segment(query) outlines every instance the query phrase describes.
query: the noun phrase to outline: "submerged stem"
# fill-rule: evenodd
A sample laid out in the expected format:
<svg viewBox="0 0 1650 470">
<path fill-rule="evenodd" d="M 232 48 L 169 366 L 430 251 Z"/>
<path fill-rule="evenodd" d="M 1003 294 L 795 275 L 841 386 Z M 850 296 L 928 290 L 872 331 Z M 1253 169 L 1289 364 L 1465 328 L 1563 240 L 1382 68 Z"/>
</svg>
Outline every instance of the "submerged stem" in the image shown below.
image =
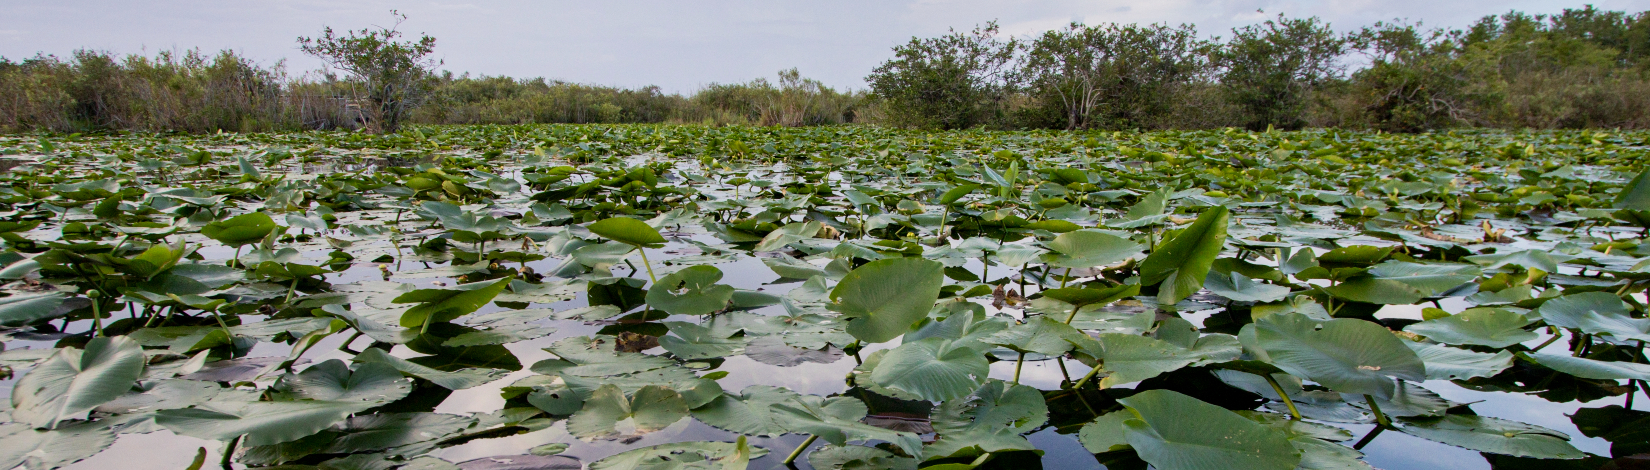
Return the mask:
<svg viewBox="0 0 1650 470">
<path fill-rule="evenodd" d="M 1355 450 L 1360 450 L 1370 442 L 1378 435 L 1386 429 L 1382 427 L 1377 426 L 1351 447 Z"/>
</svg>

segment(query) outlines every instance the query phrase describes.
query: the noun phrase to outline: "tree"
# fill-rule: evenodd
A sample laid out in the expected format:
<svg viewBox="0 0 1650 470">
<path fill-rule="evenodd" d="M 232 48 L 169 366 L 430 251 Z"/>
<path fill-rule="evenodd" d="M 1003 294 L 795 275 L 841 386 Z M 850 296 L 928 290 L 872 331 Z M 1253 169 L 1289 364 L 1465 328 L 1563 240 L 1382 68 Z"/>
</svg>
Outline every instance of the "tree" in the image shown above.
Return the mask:
<svg viewBox="0 0 1650 470">
<path fill-rule="evenodd" d="M 429 57 L 433 53 L 435 38 L 423 34 L 418 41 L 399 41 L 402 34 L 398 28 L 408 17 L 392 9 L 395 22 L 391 27 L 366 28 L 337 34 L 328 26 L 317 38 L 299 37 L 298 41 L 303 52 L 321 59 L 331 66 L 349 73 L 352 79 L 350 86 L 355 101 L 366 104 L 362 108 L 369 130 L 382 133 L 396 133 L 411 109 L 419 105 L 427 95 L 433 70 L 443 62 Z"/>
<path fill-rule="evenodd" d="M 1159 24 L 1143 26 L 1133 24 L 1092 26 L 1073 23 L 1065 29 L 1048 31 L 1032 43 L 1022 64 L 1021 76 L 1025 78 L 1031 92 L 1045 109 L 1057 110 L 1067 129 L 1144 127 L 1153 117 L 1167 114 L 1173 92 L 1206 69 L 1208 43 L 1198 39 L 1194 28 L 1188 25 L 1172 28 Z"/>
<path fill-rule="evenodd" d="M 1221 81 L 1235 102 L 1248 112 L 1248 128 L 1257 130 L 1273 127 L 1283 129 L 1298 129 L 1305 126 L 1304 113 L 1313 89 L 1340 75 L 1340 68 L 1336 61 L 1345 48 L 1345 39 L 1336 34 L 1317 18 L 1289 19 L 1280 14 L 1277 19 L 1234 29 L 1232 38 L 1215 56 L 1216 65 L 1223 70 Z"/>
<path fill-rule="evenodd" d="M 1352 75 L 1352 86 L 1357 99 L 1370 119 L 1372 127 L 1391 132 L 1418 132 L 1467 123 L 1477 109 L 1489 99 L 1482 90 L 1472 90 L 1471 83 L 1485 80 L 1484 73 L 1459 57 L 1458 36 L 1441 30 L 1421 31 L 1417 25 L 1377 22 L 1350 37 L 1351 46 L 1370 57 L 1370 65 Z"/>
<path fill-rule="evenodd" d="M 1018 46 L 1014 39 L 1004 41 L 997 38 L 998 26 L 993 22 L 968 33 L 952 32 L 944 37 L 923 39 L 913 38 L 908 44 L 894 47 L 896 57 L 883 63 L 867 77 L 873 96 L 879 100 L 892 124 L 905 127 L 952 129 L 969 128 L 988 123 L 998 116 L 1012 84 L 1012 69 L 1009 65 Z"/>
</svg>

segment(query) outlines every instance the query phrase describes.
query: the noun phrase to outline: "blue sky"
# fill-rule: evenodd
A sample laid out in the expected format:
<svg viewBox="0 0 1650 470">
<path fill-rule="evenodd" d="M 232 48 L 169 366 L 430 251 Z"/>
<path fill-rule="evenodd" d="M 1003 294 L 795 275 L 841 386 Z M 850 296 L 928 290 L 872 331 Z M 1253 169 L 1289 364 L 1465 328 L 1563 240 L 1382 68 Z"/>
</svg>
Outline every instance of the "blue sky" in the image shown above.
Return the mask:
<svg viewBox="0 0 1650 470">
<path fill-rule="evenodd" d="M 209 51 L 231 48 L 267 65 L 283 59 L 292 74 L 316 69 L 321 64 L 297 51 L 295 37 L 316 34 L 326 24 L 338 29 L 390 24 L 389 9 L 397 9 L 411 18 L 401 28 L 410 33 L 426 32 L 438 39 L 437 52 L 448 70 L 478 74 L 550 78 L 585 83 L 626 86 L 658 85 L 668 92 L 689 92 L 711 82 L 742 82 L 792 67 L 837 88 L 864 88 L 863 76 L 891 54 L 890 48 L 915 36 L 932 36 L 996 19 L 1007 34 L 1030 35 L 1075 21 L 1090 23 L 1193 23 L 1205 35 L 1228 35 L 1232 27 L 1256 22 L 1276 13 L 1324 18 L 1338 29 L 1349 30 L 1381 20 L 1405 18 L 1433 26 L 1462 27 L 1479 17 L 1515 9 L 1533 13 L 1550 13 L 1591 3 L 1603 9 L 1635 11 L 1650 10 L 1650 0 L 1573 1 L 1402 0 L 1296 1 L 1236 0 L 1073 1 L 1069 0 L 761 1 L 424 1 L 420 2 L 287 0 L 257 1 L 6 0 L 0 20 L 0 55 L 16 60 L 40 53 L 66 55 L 81 47 L 133 54 L 197 47 Z"/>
</svg>

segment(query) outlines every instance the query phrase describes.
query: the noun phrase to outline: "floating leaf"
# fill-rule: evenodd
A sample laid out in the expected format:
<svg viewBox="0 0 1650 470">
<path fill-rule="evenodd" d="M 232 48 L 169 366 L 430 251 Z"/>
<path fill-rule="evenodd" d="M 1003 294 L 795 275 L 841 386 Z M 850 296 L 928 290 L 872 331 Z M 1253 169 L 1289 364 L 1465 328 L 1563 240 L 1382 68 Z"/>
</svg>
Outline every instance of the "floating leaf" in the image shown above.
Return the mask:
<svg viewBox="0 0 1650 470">
<path fill-rule="evenodd" d="M 688 416 L 688 408 L 680 393 L 668 388 L 652 385 L 641 387 L 630 399 L 616 386 L 609 384 L 595 389 L 585 401 L 582 409 L 568 420 L 567 427 L 569 433 L 586 440 L 608 437 L 619 434 L 631 434 L 632 430 L 620 431 L 615 427 L 627 420 L 636 435 L 659 430 Z"/>
<path fill-rule="evenodd" d="M 1547 459 L 1580 459 L 1586 455 L 1567 442 L 1569 436 L 1553 430 L 1532 425 L 1488 417 L 1460 415 L 1448 415 L 1441 418 L 1427 419 L 1405 419 L 1401 428 L 1403 432 L 1426 439 L 1476 451 L 1524 457 Z"/>
<path fill-rule="evenodd" d="M 1045 261 L 1051 266 L 1062 268 L 1086 268 L 1109 265 L 1127 260 L 1139 254 L 1142 246 L 1124 238 L 1102 232 L 1085 230 L 1077 230 L 1060 234 L 1044 245 L 1055 252 L 1044 256 Z"/>
<path fill-rule="evenodd" d="M 928 338 L 919 341 L 901 344 L 886 354 L 871 375 L 872 380 L 882 386 L 914 394 L 927 400 L 942 401 L 964 396 L 972 392 L 984 383 L 989 371 L 989 365 L 984 357 L 966 344 L 943 338 Z"/>
<path fill-rule="evenodd" d="M 201 234 L 226 245 L 237 247 L 251 244 L 263 239 L 280 226 L 275 224 L 275 219 L 269 218 L 269 214 L 261 212 L 248 213 L 213 222 L 201 227 Z"/>
<path fill-rule="evenodd" d="M 51 357 L 23 376 L 14 386 L 11 393 L 12 419 L 42 428 L 54 427 L 62 420 L 83 419 L 90 410 L 122 395 L 132 388 L 144 370 L 145 356 L 137 342 L 125 337 L 98 337 L 88 342 L 84 350 L 68 348 L 60 349 Z"/>
<path fill-rule="evenodd" d="M 1606 292 L 1586 292 L 1561 296 L 1544 302 L 1536 311 L 1547 324 L 1563 328 L 1578 329 L 1589 334 L 1605 334 L 1624 340 L 1650 341 L 1650 319 L 1630 317 L 1630 307 L 1617 296 Z"/>
<path fill-rule="evenodd" d="M 101 452 L 113 444 L 116 438 L 114 433 L 106 426 L 93 423 L 64 426 L 54 430 L 37 430 L 28 425 L 17 423 L 2 423 L 0 427 L 0 454 L 0 468 L 15 468 L 20 465 L 28 469 L 53 469 L 63 467 Z"/>
<path fill-rule="evenodd" d="M 646 301 L 648 305 L 674 315 L 698 316 L 717 312 L 726 309 L 736 289 L 728 285 L 716 284 L 723 276 L 722 270 L 712 266 L 700 265 L 686 268 L 664 276 L 651 286 L 646 295 Z"/>
<path fill-rule="evenodd" d="M 1271 302 L 1284 299 L 1290 292 L 1289 287 L 1274 285 L 1256 281 L 1238 272 L 1234 271 L 1229 274 L 1211 270 L 1203 286 L 1212 293 L 1235 301 L 1246 302 Z"/>
<path fill-rule="evenodd" d="M 855 445 L 838 446 L 833 445 L 817 448 L 808 454 L 808 463 L 812 468 L 820 470 L 848 470 L 853 469 L 876 470 L 917 470 L 918 461 L 914 458 L 896 455 L 891 452 L 877 448 Z"/>
<path fill-rule="evenodd" d="M 1270 358 L 1272 364 L 1292 374 L 1317 382 L 1337 392 L 1391 398 L 1395 390 L 1394 377 L 1418 382 L 1426 379 L 1425 366 L 1418 356 L 1386 328 L 1371 322 L 1355 319 L 1315 320 L 1300 314 L 1267 316 L 1244 328 L 1253 329 L 1258 345 Z"/>
<path fill-rule="evenodd" d="M 1136 417 L 1124 421 L 1126 442 L 1146 461 L 1161 470 L 1212 470 L 1216 469 L 1257 470 L 1292 470 L 1301 462 L 1301 453 L 1293 447 L 1283 433 L 1242 417 L 1232 412 L 1173 391 L 1149 390 L 1120 400 Z"/>
<path fill-rule="evenodd" d="M 1457 314 L 1406 326 L 1403 331 L 1424 335 L 1432 340 L 1450 344 L 1479 345 L 1497 348 L 1503 348 L 1539 338 L 1539 334 L 1523 329 L 1533 321 L 1521 314 L 1501 309 L 1475 308 Z"/>
<path fill-rule="evenodd" d="M 847 323 L 846 331 L 861 341 L 875 343 L 888 341 L 909 331 L 915 322 L 925 317 L 937 299 L 944 281 L 942 264 L 919 258 L 893 258 L 870 262 L 850 272 L 829 294 L 834 309 L 842 312 L 840 320 Z"/>
<path fill-rule="evenodd" d="M 1628 379 L 1633 380 L 1650 380 L 1650 365 L 1629 362 L 1605 361 L 1555 354 L 1536 353 L 1528 355 L 1542 365 L 1557 371 L 1578 377 L 1589 379 L 1608 380 Z"/>
<path fill-rule="evenodd" d="M 721 442 L 676 442 L 629 450 L 593 462 L 588 466 L 589 470 L 720 470 L 722 460 L 740 453 L 737 443 Z M 757 458 L 768 453 L 765 449 L 751 447 L 749 458 Z"/>
<path fill-rule="evenodd" d="M 772 406 L 789 402 L 801 395 L 788 389 L 763 385 L 753 385 L 745 388 L 739 395 L 725 394 L 718 397 L 705 406 L 697 408 L 692 411 L 694 417 L 707 424 L 731 432 L 761 437 L 776 437 L 786 433 L 787 429 L 776 419 Z"/>
<path fill-rule="evenodd" d="M 997 452 L 1007 450 L 1034 450 L 1035 446 L 1020 436 L 1035 430 L 1047 421 L 1048 409 L 1041 392 L 1031 387 L 992 379 L 968 396 L 944 402 L 934 410 L 932 425 L 940 439 L 926 449 L 934 455 L 952 455 L 965 448 L 977 447 L 986 452 Z"/>
<path fill-rule="evenodd" d="M 67 311 L 59 311 L 59 307 L 66 301 L 67 295 L 62 292 L 53 291 L 36 293 L 14 293 L 5 297 L 0 297 L 0 326 L 16 327 L 28 325 L 43 320 L 54 319 L 66 315 Z"/>
<path fill-rule="evenodd" d="M 447 322 L 473 312 L 489 303 L 510 284 L 512 278 L 503 278 L 492 282 L 479 282 L 461 285 L 452 289 L 420 289 L 402 294 L 394 298 L 395 303 L 418 303 L 404 313 L 400 321 L 401 326 L 411 328 L 423 326 L 427 323 Z"/>
<path fill-rule="evenodd" d="M 1406 343 L 1410 348 L 1415 351 L 1425 364 L 1427 379 L 1432 380 L 1463 380 L 1479 377 L 1491 377 L 1512 366 L 1514 355 L 1506 351 L 1499 351 L 1494 354 L 1481 353 L 1437 344 L 1415 343 Z"/>
</svg>

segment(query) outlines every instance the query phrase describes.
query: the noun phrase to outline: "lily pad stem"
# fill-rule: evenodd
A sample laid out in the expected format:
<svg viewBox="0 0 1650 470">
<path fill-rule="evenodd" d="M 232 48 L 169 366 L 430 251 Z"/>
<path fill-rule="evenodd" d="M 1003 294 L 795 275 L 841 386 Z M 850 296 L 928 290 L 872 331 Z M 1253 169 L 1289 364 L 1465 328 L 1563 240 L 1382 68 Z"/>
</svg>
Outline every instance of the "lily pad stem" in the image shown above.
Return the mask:
<svg viewBox="0 0 1650 470">
<path fill-rule="evenodd" d="M 1075 390 L 1079 389 L 1089 380 L 1095 376 L 1101 368 L 1099 363 L 1093 369 L 1080 379 L 1077 383 L 1072 386 L 1072 389 Z"/>
<path fill-rule="evenodd" d="M 1262 375 L 1280 397 L 1289 410 L 1291 415 L 1295 420 L 1299 420 L 1303 419 L 1298 410 L 1295 404 L 1272 375 L 1268 373 L 1263 373 Z"/>
<path fill-rule="evenodd" d="M 289 288 L 289 290 L 283 302 L 283 306 L 290 306 L 291 301 L 293 297 L 297 286 L 301 278 L 295 276 Z"/>
<path fill-rule="evenodd" d="M 1025 353 L 1021 352 L 1018 355 L 1016 362 L 1014 378 L 1013 383 L 1017 385 L 1020 383 L 1020 377 L 1022 368 L 1024 363 Z"/>
<path fill-rule="evenodd" d="M 810 434 L 808 438 L 802 443 L 781 463 L 788 466 L 790 466 L 801 455 L 803 451 L 813 443 L 819 436 Z"/>
<path fill-rule="evenodd" d="M 651 281 L 657 284 L 657 280 L 645 252 L 645 248 L 641 247 L 638 247 L 638 251 L 639 251 L 643 260 Z"/>
<path fill-rule="evenodd" d="M 1068 317 L 1068 318 L 1064 323 L 1069 326 L 1074 320 L 1080 309 L 1083 304 L 1075 304 L 1072 313 Z"/>
<path fill-rule="evenodd" d="M 94 320 L 95 334 L 98 338 L 105 336 L 101 316 L 100 308 L 102 293 L 97 290 L 90 290 L 87 294 L 91 299 L 91 306 Z"/>
<path fill-rule="evenodd" d="M 949 204 L 943 205 L 942 216 L 940 221 L 940 225 L 936 233 L 936 242 L 935 246 L 939 246 L 944 245 L 946 240 L 945 231 L 947 220 L 949 216 Z"/>
<path fill-rule="evenodd" d="M 1558 340 L 1561 336 L 1559 330 L 1555 327 L 1549 326 L 1548 329 L 1551 337 L 1543 343 L 1532 349 L 1530 352 L 1537 352 Z"/>
<path fill-rule="evenodd" d="M 1392 427 L 1391 421 L 1381 410 L 1371 395 L 1365 394 L 1366 403 L 1370 408 L 1376 419 L 1380 428 L 1388 428 Z"/>
<path fill-rule="evenodd" d="M 229 328 L 220 315 L 216 310 L 216 308 L 209 309 L 209 311 L 213 316 L 224 332 L 228 338 L 233 339 L 234 335 Z"/>
</svg>

